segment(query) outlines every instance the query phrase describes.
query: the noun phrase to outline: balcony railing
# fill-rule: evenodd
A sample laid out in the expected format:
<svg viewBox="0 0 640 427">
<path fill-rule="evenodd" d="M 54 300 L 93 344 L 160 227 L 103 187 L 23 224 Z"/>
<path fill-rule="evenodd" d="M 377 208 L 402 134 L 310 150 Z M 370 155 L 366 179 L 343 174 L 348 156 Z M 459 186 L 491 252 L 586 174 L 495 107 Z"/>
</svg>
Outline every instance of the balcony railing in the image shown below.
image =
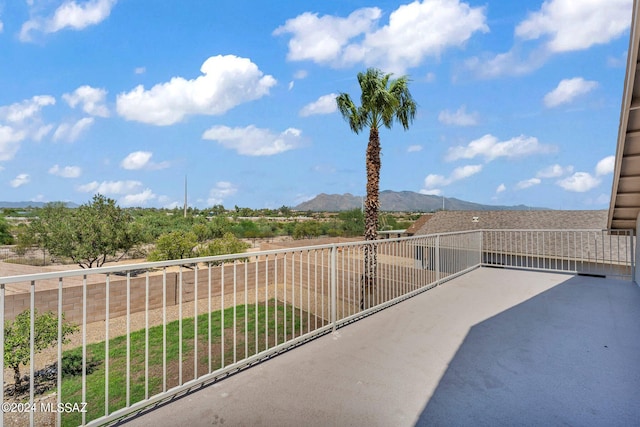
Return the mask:
<svg viewBox="0 0 640 427">
<path fill-rule="evenodd" d="M 28 385 L 23 398 L 30 410 L 17 414 L 0 413 L 0 424 L 35 425 L 44 422 L 60 425 L 95 425 L 110 422 L 158 402 L 212 382 L 357 319 L 426 290 L 484 264 L 574 272 L 595 261 L 594 251 L 575 250 L 580 243 L 608 248 L 594 265 L 609 268 L 615 275 L 633 276 L 633 234 L 616 235 L 605 247 L 606 232 L 598 238 L 564 232 L 539 232 L 560 234 L 551 241 L 548 233 L 540 239 L 523 231 L 474 231 L 414 237 L 314 246 L 240 254 L 0 278 L 0 333 L 5 337 L 5 324 L 27 309 L 31 312 Z M 34 346 L 35 312 L 54 311 L 59 325 L 68 321 L 80 327 L 69 343 L 37 354 Z M 36 394 L 42 385 L 30 380 L 45 366 L 54 372 L 50 394 Z M 365 258 L 375 261 L 375 281 L 365 281 Z M 81 360 L 75 375 L 66 368 L 74 360 Z M 3 408 L 17 400 L 4 392 Z M 5 342 L 0 345 L 0 357 L 5 365 Z M 8 380 L 3 370 L 2 383 Z"/>
<path fill-rule="evenodd" d="M 483 235 L 483 265 L 514 267 L 528 269 L 547 270 L 632 279 L 634 270 L 634 241 L 633 230 L 484 230 Z"/>
</svg>

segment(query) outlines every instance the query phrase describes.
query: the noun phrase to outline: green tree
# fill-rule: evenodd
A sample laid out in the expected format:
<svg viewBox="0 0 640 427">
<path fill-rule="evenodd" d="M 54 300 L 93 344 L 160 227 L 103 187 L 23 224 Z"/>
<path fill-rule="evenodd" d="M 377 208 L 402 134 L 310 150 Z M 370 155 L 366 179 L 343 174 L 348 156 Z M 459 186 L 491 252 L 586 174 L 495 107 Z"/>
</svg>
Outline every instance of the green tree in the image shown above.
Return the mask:
<svg viewBox="0 0 640 427">
<path fill-rule="evenodd" d="M 293 239 L 312 238 L 317 237 L 321 235 L 322 229 L 319 222 L 315 221 L 304 221 L 296 224 L 293 231 Z"/>
<path fill-rule="evenodd" d="M 209 209 L 209 214 L 212 215 L 222 215 L 226 213 L 226 210 L 222 204 L 218 204 Z"/>
<path fill-rule="evenodd" d="M 234 225 L 231 229 L 232 233 L 238 237 L 242 238 L 244 237 L 249 238 L 253 238 L 257 237 L 259 233 L 259 229 L 257 224 L 250 220 L 244 219 Z"/>
<path fill-rule="evenodd" d="M 31 314 L 30 310 L 26 310 L 17 315 L 13 322 L 9 321 L 5 321 L 4 340 L 4 362 L 6 367 L 14 369 L 14 379 L 16 388 L 20 387 L 22 381 L 20 370 L 20 365 L 27 365 L 30 361 L 30 336 Z M 58 341 L 58 320 L 57 315 L 51 312 L 40 314 L 34 309 L 34 353 L 38 353 L 43 350 L 55 345 Z M 79 329 L 77 326 L 66 323 L 62 323 L 61 329 L 62 343 L 67 342 L 67 336 L 75 332 Z"/>
<path fill-rule="evenodd" d="M 406 131 L 415 118 L 417 106 L 408 88 L 409 80 L 407 76 L 402 76 L 397 79 L 391 79 L 392 74 L 386 74 L 376 68 L 370 68 L 365 72 L 360 72 L 357 76 L 361 91 L 361 105 L 357 107 L 348 93 L 340 93 L 336 99 L 338 109 L 354 133 L 358 134 L 369 127 L 369 137 L 366 152 L 366 172 L 367 176 L 366 199 L 364 203 L 365 213 L 365 240 L 369 241 L 377 239 L 379 200 L 379 187 L 381 163 L 380 152 L 379 128 L 383 126 L 390 129 L 397 120 Z M 375 285 L 375 275 L 377 260 L 376 245 L 366 245 L 365 250 L 365 272 L 363 284 L 370 286 Z"/>
<path fill-rule="evenodd" d="M 355 208 L 347 211 L 343 211 L 338 214 L 338 218 L 341 222 L 341 226 L 344 235 L 349 236 L 355 236 L 362 235 L 364 231 L 364 214 L 359 208 Z"/>
<path fill-rule="evenodd" d="M 38 217 L 29 227 L 29 232 L 23 237 L 26 241 L 46 250 L 53 256 L 70 258 L 82 268 L 99 267 L 107 261 L 107 257 L 121 255 L 129 251 L 140 242 L 141 237 L 138 229 L 132 226 L 133 221 L 129 213 L 117 206 L 113 200 L 98 194 L 93 197 L 91 202 L 74 209 L 67 208 L 61 203 L 47 204 L 39 213 Z"/>
<path fill-rule="evenodd" d="M 285 217 L 290 217 L 292 212 L 291 213 L 291 208 L 286 206 L 287 205 L 284 205 L 279 208 L 279 212 Z"/>
<path fill-rule="evenodd" d="M 207 240 L 212 237 L 210 228 L 206 224 L 200 223 L 198 223 L 193 225 L 192 230 L 195 235 L 196 235 L 198 242 L 203 242 Z"/>
<path fill-rule="evenodd" d="M 209 230 L 210 237 L 215 238 L 220 238 L 227 232 L 231 229 L 232 225 L 228 218 L 224 216 L 215 216 L 209 221 L 207 225 L 210 231 Z"/>
<path fill-rule="evenodd" d="M 251 245 L 234 236 L 232 233 L 228 232 L 221 238 L 215 239 L 198 250 L 198 256 L 211 256 L 242 253 Z"/>
<path fill-rule="evenodd" d="M 5 219 L 4 217 L 0 217 L 0 244 L 4 245 L 13 244 L 14 240 L 14 239 L 10 231 L 10 227 L 8 223 Z"/>
<path fill-rule="evenodd" d="M 150 261 L 155 261 L 170 260 L 188 258 L 195 256 L 194 249 L 198 242 L 196 234 L 192 232 L 177 231 L 174 231 L 161 235 L 158 239 L 155 245 L 155 249 L 149 254 L 148 259 Z"/>
</svg>

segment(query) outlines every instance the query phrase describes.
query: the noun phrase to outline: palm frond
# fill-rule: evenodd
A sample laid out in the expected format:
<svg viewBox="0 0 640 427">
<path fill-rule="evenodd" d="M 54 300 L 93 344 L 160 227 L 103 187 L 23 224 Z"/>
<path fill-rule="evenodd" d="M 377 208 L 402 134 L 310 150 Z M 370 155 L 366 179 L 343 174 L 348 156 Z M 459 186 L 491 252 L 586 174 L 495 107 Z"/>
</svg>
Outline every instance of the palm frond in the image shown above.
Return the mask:
<svg viewBox="0 0 640 427">
<path fill-rule="evenodd" d="M 352 131 L 357 134 L 364 129 L 364 125 L 361 119 L 359 109 L 352 100 L 348 94 L 344 93 L 340 93 L 336 98 L 337 107 L 343 117 L 349 124 Z"/>
</svg>

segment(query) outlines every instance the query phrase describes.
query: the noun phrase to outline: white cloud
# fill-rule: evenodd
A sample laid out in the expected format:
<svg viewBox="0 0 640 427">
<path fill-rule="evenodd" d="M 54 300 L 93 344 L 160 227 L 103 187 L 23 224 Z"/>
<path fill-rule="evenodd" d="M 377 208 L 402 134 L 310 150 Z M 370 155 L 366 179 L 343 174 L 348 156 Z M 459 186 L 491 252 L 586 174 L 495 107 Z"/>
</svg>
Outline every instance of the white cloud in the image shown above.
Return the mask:
<svg viewBox="0 0 640 427">
<path fill-rule="evenodd" d="M 89 117 L 90 118 L 83 118 L 72 124 L 70 123 L 64 123 L 58 126 L 58 127 L 54 133 L 53 138 L 54 141 L 62 141 L 74 142 L 81 136 L 83 132 L 87 131 L 94 123 L 94 119 Z"/>
<path fill-rule="evenodd" d="M 21 141 L 25 139 L 26 135 L 23 131 L 19 131 L 12 128 L 12 127 L 0 125 L 0 161 L 4 161 L 11 160 L 19 150 Z"/>
<path fill-rule="evenodd" d="M 528 17 L 517 25 L 515 32 L 516 42 L 508 52 L 496 54 L 487 54 L 482 57 L 473 57 L 465 62 L 466 68 L 481 78 L 493 78 L 505 75 L 520 75 L 529 73 L 539 68 L 553 55 L 563 52 L 587 49 L 594 45 L 607 43 L 623 34 L 630 26 L 632 0 L 590 0 L 586 1 L 566 0 L 545 0 L 539 11 L 530 13 Z M 541 40 L 532 46 L 525 43 L 532 40 Z"/>
<path fill-rule="evenodd" d="M 596 171 L 596 176 L 602 176 L 610 174 L 614 172 L 615 162 L 615 156 L 607 156 L 599 161 L 596 166 L 595 173 Z"/>
<path fill-rule="evenodd" d="M 219 55 L 208 58 L 201 67 L 202 75 L 190 81 L 181 77 L 174 77 L 169 82 L 158 84 L 146 91 L 141 84 L 128 93 L 122 93 L 117 96 L 117 112 L 126 119 L 161 126 L 171 125 L 182 121 L 187 115 L 220 115 L 242 103 L 258 99 L 268 94 L 270 88 L 277 83 L 272 76 L 263 74 L 256 65 L 248 59 L 230 55 L 223 56 Z"/>
<path fill-rule="evenodd" d="M 606 62 L 608 67 L 615 68 L 624 68 L 627 62 L 627 57 L 628 55 L 626 50 L 625 52 L 616 56 L 608 56 Z"/>
<path fill-rule="evenodd" d="M 23 173 L 18 175 L 12 180 L 10 182 L 11 187 L 16 188 L 28 184 L 30 181 L 30 175 L 26 174 Z"/>
<path fill-rule="evenodd" d="M 132 170 L 142 169 L 147 165 L 153 154 L 151 152 L 137 151 L 131 153 L 125 157 L 121 163 L 121 167 L 125 169 Z"/>
<path fill-rule="evenodd" d="M 36 141 L 40 141 L 54 127 L 51 125 L 43 125 L 41 115 L 42 108 L 56 104 L 55 98 L 47 95 L 40 95 L 9 105 L 0 107 L 0 161 L 12 159 L 19 149 L 21 144 L 25 139 L 30 138 Z M 4 126 L 1 122 L 5 122 Z"/>
<path fill-rule="evenodd" d="M 469 177 L 482 171 L 483 167 L 482 165 L 466 165 L 466 166 L 455 168 L 448 177 L 436 174 L 429 174 L 424 181 L 424 187 L 421 193 L 426 194 L 436 194 L 432 191 L 438 189 L 438 187 L 447 186 L 455 182 Z"/>
<path fill-rule="evenodd" d="M 69 166 L 61 167 L 57 164 L 56 164 L 50 168 L 48 172 L 53 175 L 54 175 L 66 178 L 76 178 L 80 176 L 82 171 L 80 167 L 76 166 Z"/>
<path fill-rule="evenodd" d="M 150 201 L 155 199 L 158 197 L 150 189 L 146 188 L 146 189 L 138 193 L 128 194 L 118 199 L 119 204 L 126 206 L 142 206 L 146 205 Z"/>
<path fill-rule="evenodd" d="M 252 156 L 267 156 L 276 154 L 297 148 L 302 142 L 301 131 L 294 128 L 289 128 L 278 134 L 274 134 L 268 129 L 257 128 L 253 125 L 243 128 L 232 128 L 225 126 L 215 126 L 209 129 L 204 132 L 202 138 L 208 140 L 213 140 L 227 148 L 236 150 L 238 154 Z"/>
<path fill-rule="evenodd" d="M 389 14 L 389 23 L 381 27 L 377 25 L 383 13 L 378 7 L 357 9 L 345 18 L 328 15 L 320 17 L 316 14 L 306 12 L 288 21 L 274 31 L 275 35 L 292 34 L 289 44 L 288 59 L 294 61 L 308 60 L 337 67 L 353 65 L 359 63 L 380 67 L 391 72 L 403 72 L 408 68 L 417 66 L 427 57 L 437 58 L 447 49 L 453 47 L 462 47 L 475 32 L 489 32 L 483 7 L 474 8 L 458 0 L 424 0 L 402 5 Z"/>
<path fill-rule="evenodd" d="M 288 85 L 288 90 L 292 90 L 294 86 L 294 81 L 290 81 Z"/>
<path fill-rule="evenodd" d="M 298 79 L 298 80 L 306 78 L 308 76 L 308 72 L 305 70 L 299 70 L 294 73 L 294 79 Z"/>
<path fill-rule="evenodd" d="M 224 181 L 220 181 L 216 183 L 215 187 L 211 189 L 209 193 L 209 197 L 207 200 L 208 205 L 214 205 L 223 204 L 224 199 L 237 193 L 238 187 L 230 182 Z"/>
<path fill-rule="evenodd" d="M 506 191 L 507 188 L 504 183 L 502 183 L 496 188 L 496 192 L 497 194 Z"/>
<path fill-rule="evenodd" d="M 142 185 L 141 181 L 135 181 L 130 180 L 126 181 L 106 181 L 100 182 L 94 181 L 77 187 L 77 190 L 81 192 L 91 192 L 103 194 L 134 194 L 141 189 Z"/>
<path fill-rule="evenodd" d="M 21 124 L 28 120 L 37 118 L 43 107 L 54 105 L 56 101 L 52 96 L 44 95 L 38 95 L 26 100 L 6 106 L 0 107 L 0 119 L 4 120 L 12 124 Z"/>
<path fill-rule="evenodd" d="M 564 179 L 557 181 L 557 185 L 568 191 L 577 192 L 585 192 L 590 190 L 596 187 L 600 184 L 601 180 L 597 178 L 586 172 L 577 172 L 572 175 Z"/>
<path fill-rule="evenodd" d="M 580 77 L 569 79 L 563 79 L 556 88 L 544 96 L 544 105 L 550 108 L 554 107 L 571 102 L 577 97 L 588 93 L 597 87 L 598 83 L 594 81 L 587 81 Z"/>
<path fill-rule="evenodd" d="M 530 13 L 528 17 L 516 27 L 515 33 L 517 37 L 527 40 L 546 38 L 546 49 L 552 52 L 562 52 L 586 49 L 597 44 L 605 44 L 623 34 L 630 26 L 632 0 L 593 0 L 577 2 L 573 0 L 546 0 L 539 11 Z"/>
<path fill-rule="evenodd" d="M 560 164 L 555 164 L 539 171 L 536 175 L 537 178 L 557 178 L 563 176 L 563 175 L 572 173 L 574 168 L 571 166 L 562 167 Z"/>
<path fill-rule="evenodd" d="M 417 152 L 422 151 L 423 147 L 420 145 L 411 145 L 407 148 L 407 152 Z"/>
<path fill-rule="evenodd" d="M 470 113 L 466 113 L 466 106 L 462 105 L 457 111 L 453 112 L 446 110 L 440 112 L 438 118 L 439 121 L 447 125 L 460 126 L 472 126 L 477 125 L 478 121 L 478 115 L 476 112 Z"/>
<path fill-rule="evenodd" d="M 134 73 L 140 75 L 140 74 L 144 74 L 146 71 L 146 67 L 137 67 L 134 69 Z"/>
<path fill-rule="evenodd" d="M 3 22 L 1 20 L 0 23 L 0 33 L 2 33 L 4 28 L 3 26 Z"/>
<path fill-rule="evenodd" d="M 62 98 L 73 108 L 80 104 L 81 104 L 84 112 L 92 116 L 107 117 L 109 116 L 109 110 L 104 104 L 107 92 L 106 90 L 85 85 L 76 89 L 73 93 L 63 94 Z"/>
<path fill-rule="evenodd" d="M 533 186 L 538 185 L 541 183 L 541 179 L 537 178 L 529 178 L 531 179 L 521 181 L 516 184 L 516 189 L 524 189 L 529 188 Z"/>
<path fill-rule="evenodd" d="M 320 164 L 312 166 L 311 170 L 318 173 L 331 174 L 335 173 L 336 171 L 335 167 L 333 165 L 329 164 Z"/>
<path fill-rule="evenodd" d="M 500 157 L 511 158 L 522 157 L 534 154 L 542 154 L 555 151 L 556 147 L 542 144 L 534 137 L 529 137 L 522 135 L 509 140 L 500 142 L 495 136 L 488 134 L 479 139 L 472 141 L 466 146 L 459 146 L 450 148 L 445 160 L 452 161 L 462 159 L 471 159 L 477 156 L 483 156 L 487 162 Z"/>
<path fill-rule="evenodd" d="M 608 194 L 600 194 L 594 201 L 593 199 L 593 203 L 599 205 L 608 205 L 610 202 L 610 195 Z"/>
<path fill-rule="evenodd" d="M 155 163 L 151 161 L 151 157 L 153 156 L 153 152 L 141 151 L 137 151 L 129 154 L 122 160 L 121 165 L 122 169 L 133 170 L 138 170 L 143 169 L 154 170 L 163 169 L 169 167 L 169 162 L 165 162 Z"/>
<path fill-rule="evenodd" d="M 485 79 L 493 78 L 505 75 L 521 75 L 529 73 L 543 65 L 548 58 L 549 54 L 541 49 L 536 49 L 529 53 L 525 58 L 521 57 L 520 51 L 514 47 L 510 51 L 493 55 L 485 55 L 482 57 L 473 57 L 465 61 L 465 67 L 474 73 L 477 77 Z"/>
<path fill-rule="evenodd" d="M 595 176 L 587 172 L 577 172 L 566 178 L 558 181 L 555 183 L 567 191 L 578 192 L 586 192 L 598 186 L 602 181 L 601 177 L 613 173 L 615 164 L 615 156 L 607 156 L 599 161 L 596 165 L 595 170 Z"/>
<path fill-rule="evenodd" d="M 451 181 L 457 181 L 468 177 L 478 173 L 482 170 L 483 166 L 481 165 L 466 165 L 466 166 L 455 168 L 451 175 Z"/>
<path fill-rule="evenodd" d="M 330 114 L 337 111 L 337 105 L 336 100 L 337 94 L 331 93 L 320 97 L 315 101 L 303 107 L 300 112 L 300 116 L 305 117 L 313 115 L 326 114 Z"/>
<path fill-rule="evenodd" d="M 35 17 L 23 24 L 19 36 L 21 41 L 30 41 L 34 31 L 40 31 L 44 33 L 53 33 L 65 29 L 81 30 L 89 26 L 98 24 L 108 17 L 117 0 L 90 0 L 80 4 L 74 0 L 67 0 L 56 9 L 52 16 L 48 17 Z"/>
<path fill-rule="evenodd" d="M 43 125 L 32 131 L 32 133 L 31 137 L 36 141 L 40 141 L 52 130 L 54 126 L 50 124 L 48 125 Z"/>
<path fill-rule="evenodd" d="M 289 33 L 294 34 L 288 44 L 289 50 L 286 58 L 291 61 L 310 60 L 321 63 L 337 61 L 342 54 L 345 46 L 351 38 L 358 36 L 371 30 L 374 24 L 380 17 L 382 13 L 379 8 L 362 8 L 353 12 L 346 18 L 327 15 L 320 17 L 314 13 L 306 12 L 292 19 L 287 20 L 285 24 L 274 31 L 274 36 Z"/>
</svg>

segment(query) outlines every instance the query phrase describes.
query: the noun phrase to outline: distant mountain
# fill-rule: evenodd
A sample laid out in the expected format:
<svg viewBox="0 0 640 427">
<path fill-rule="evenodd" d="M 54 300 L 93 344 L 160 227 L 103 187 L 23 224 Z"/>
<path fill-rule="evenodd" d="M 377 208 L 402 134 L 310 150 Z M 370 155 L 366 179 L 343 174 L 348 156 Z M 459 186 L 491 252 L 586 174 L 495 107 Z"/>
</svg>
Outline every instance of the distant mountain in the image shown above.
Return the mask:
<svg viewBox="0 0 640 427">
<path fill-rule="evenodd" d="M 443 198 L 439 196 L 427 195 L 409 191 L 397 191 L 384 190 L 380 194 L 381 211 L 423 212 L 435 211 L 443 208 Z M 363 202 L 363 197 L 350 194 L 327 194 L 321 193 L 312 199 L 295 206 L 293 210 L 304 211 L 319 211 L 334 212 L 360 208 Z M 545 208 L 536 208 L 523 205 L 510 206 L 494 205 L 486 205 L 445 197 L 445 209 L 450 210 L 537 210 Z"/>
<path fill-rule="evenodd" d="M 31 207 L 34 208 L 40 208 L 45 206 L 48 202 L 42 202 L 26 201 L 18 202 L 0 201 L 0 208 L 11 208 L 18 209 Z M 71 202 L 64 202 L 67 207 L 72 208 L 78 207 L 79 205 L 75 203 Z"/>
</svg>

